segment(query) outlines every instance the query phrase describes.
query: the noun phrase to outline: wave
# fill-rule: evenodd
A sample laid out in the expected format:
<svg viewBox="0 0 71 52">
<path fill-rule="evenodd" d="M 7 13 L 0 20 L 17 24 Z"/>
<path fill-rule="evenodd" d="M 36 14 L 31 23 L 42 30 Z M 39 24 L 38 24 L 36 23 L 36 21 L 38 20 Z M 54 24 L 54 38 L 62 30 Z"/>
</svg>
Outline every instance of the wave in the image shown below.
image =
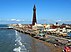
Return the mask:
<svg viewBox="0 0 71 52">
<path fill-rule="evenodd" d="M 28 52 L 30 51 L 25 48 L 25 45 L 22 44 L 20 35 L 19 35 L 17 31 L 15 31 L 16 33 L 16 38 L 15 42 L 17 43 L 14 45 L 19 47 L 13 49 L 13 51 L 18 52 Z"/>
</svg>

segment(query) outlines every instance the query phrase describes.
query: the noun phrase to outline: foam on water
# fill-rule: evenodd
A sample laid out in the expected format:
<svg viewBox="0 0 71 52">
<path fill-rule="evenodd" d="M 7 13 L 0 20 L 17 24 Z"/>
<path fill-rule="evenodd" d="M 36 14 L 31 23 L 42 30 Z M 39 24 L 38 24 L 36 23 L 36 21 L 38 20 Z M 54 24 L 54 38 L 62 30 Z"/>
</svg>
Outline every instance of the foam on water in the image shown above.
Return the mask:
<svg viewBox="0 0 71 52">
<path fill-rule="evenodd" d="M 18 52 L 30 52 L 24 47 L 26 46 L 22 44 L 20 35 L 18 35 L 17 31 L 15 31 L 16 33 L 16 38 L 15 42 L 17 43 L 14 45 L 19 47 L 13 49 L 13 51 Z"/>
</svg>

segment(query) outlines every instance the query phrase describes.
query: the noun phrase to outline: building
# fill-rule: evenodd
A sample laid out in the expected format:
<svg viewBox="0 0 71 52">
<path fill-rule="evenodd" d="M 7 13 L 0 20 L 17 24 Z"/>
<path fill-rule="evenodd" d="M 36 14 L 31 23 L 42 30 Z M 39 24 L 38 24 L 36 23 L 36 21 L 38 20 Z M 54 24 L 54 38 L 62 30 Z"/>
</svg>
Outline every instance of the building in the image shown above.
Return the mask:
<svg viewBox="0 0 71 52">
<path fill-rule="evenodd" d="M 36 25 L 34 24 L 37 23 L 36 16 L 36 6 L 34 4 L 33 12 L 33 16 L 32 25 Z"/>
</svg>

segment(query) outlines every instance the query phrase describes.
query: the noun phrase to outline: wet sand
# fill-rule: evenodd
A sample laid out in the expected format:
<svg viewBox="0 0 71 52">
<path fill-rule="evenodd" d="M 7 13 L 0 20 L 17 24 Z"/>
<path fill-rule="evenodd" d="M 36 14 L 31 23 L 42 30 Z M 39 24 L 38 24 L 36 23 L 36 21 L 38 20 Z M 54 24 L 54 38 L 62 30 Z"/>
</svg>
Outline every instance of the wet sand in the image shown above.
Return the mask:
<svg viewBox="0 0 71 52">
<path fill-rule="evenodd" d="M 41 40 L 35 39 L 37 41 L 41 43 L 50 48 L 51 52 L 62 52 L 62 48 L 59 46 L 55 47 L 54 44 L 53 44 L 46 42 L 45 42 Z"/>
<path fill-rule="evenodd" d="M 24 35 L 21 35 L 22 39 L 22 43 L 23 41 L 26 42 L 27 45 L 26 46 L 29 51 L 30 52 L 62 52 L 62 48 L 58 46 L 57 47 L 53 46 L 55 45 L 50 43 L 37 39 L 36 39 L 32 37 L 28 34 L 21 33 Z"/>
<path fill-rule="evenodd" d="M 32 43 L 33 43 L 32 46 L 32 52 L 51 52 L 51 49 L 40 41 L 39 41 L 36 39 L 34 39 Z"/>
<path fill-rule="evenodd" d="M 56 47 L 54 46 L 55 45 L 38 39 L 33 38 L 33 37 L 29 36 L 29 35 L 25 34 L 26 36 L 25 37 L 27 36 L 27 37 L 29 37 L 26 39 L 31 40 L 29 41 L 30 42 L 29 44 L 30 44 L 31 47 L 31 51 L 30 52 L 62 52 L 62 50 L 61 47 L 58 46 Z M 28 38 L 29 38 L 29 39 Z"/>
<path fill-rule="evenodd" d="M 47 46 L 37 39 L 35 39 L 32 37 L 28 35 L 24 34 L 25 35 L 21 35 L 22 43 L 26 46 L 27 50 L 29 50 L 29 52 L 51 52 L 51 48 L 50 50 L 49 46 Z M 24 43 L 25 43 L 26 44 L 24 44 Z"/>
</svg>

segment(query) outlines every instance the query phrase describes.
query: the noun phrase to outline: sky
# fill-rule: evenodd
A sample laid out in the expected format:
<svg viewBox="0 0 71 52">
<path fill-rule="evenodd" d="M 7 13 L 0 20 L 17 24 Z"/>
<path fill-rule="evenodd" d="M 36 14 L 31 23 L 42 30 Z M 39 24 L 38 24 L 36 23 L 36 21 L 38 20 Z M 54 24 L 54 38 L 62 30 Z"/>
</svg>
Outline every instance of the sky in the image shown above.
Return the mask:
<svg viewBox="0 0 71 52">
<path fill-rule="evenodd" d="M 38 23 L 53 23 L 57 22 L 64 23 L 70 23 L 71 25 L 71 0 L 0 0 L 0 23 L 22 23 L 27 24 L 28 23 L 32 23 L 33 13 L 33 9 L 34 3 L 36 6 L 36 16 Z"/>
</svg>

